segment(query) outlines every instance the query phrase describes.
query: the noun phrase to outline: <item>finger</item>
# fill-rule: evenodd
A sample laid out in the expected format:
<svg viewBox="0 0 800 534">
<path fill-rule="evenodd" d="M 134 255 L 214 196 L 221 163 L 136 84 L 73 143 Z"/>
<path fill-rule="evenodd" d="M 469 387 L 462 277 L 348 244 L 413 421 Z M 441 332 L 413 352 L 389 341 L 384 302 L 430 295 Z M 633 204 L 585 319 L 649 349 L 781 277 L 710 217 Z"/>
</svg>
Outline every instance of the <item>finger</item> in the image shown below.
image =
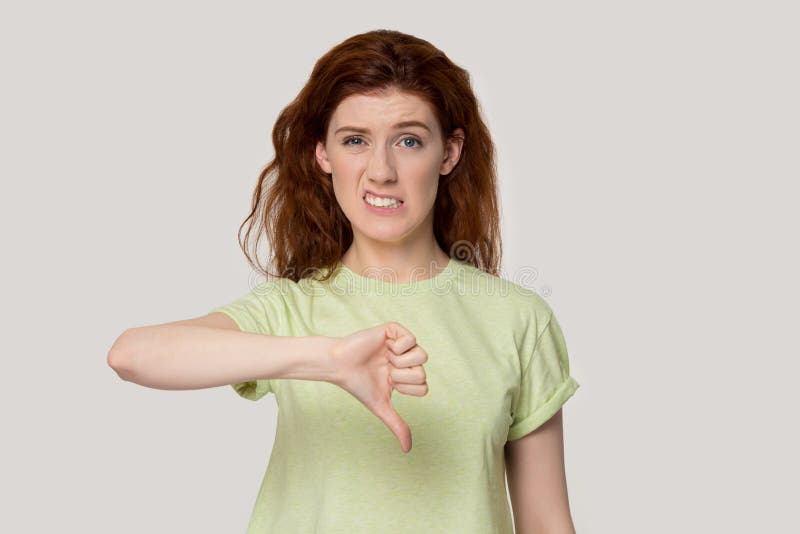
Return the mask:
<svg viewBox="0 0 800 534">
<path fill-rule="evenodd" d="M 390 321 L 383 324 L 385 334 L 388 338 L 395 339 L 399 338 L 403 335 L 411 333 L 403 325 L 395 321 Z"/>
<path fill-rule="evenodd" d="M 397 438 L 401 446 L 401 450 L 405 453 L 410 451 L 412 444 L 412 438 L 409 426 L 399 415 L 395 410 L 390 400 L 380 407 L 375 415 L 377 415 Z"/>
<path fill-rule="evenodd" d="M 397 355 L 403 354 L 417 345 L 415 337 L 409 334 L 396 339 L 386 339 L 386 345 L 390 350 L 390 351 Z"/>
<path fill-rule="evenodd" d="M 400 369 L 390 366 L 389 373 L 391 379 L 394 384 L 424 384 L 426 380 L 426 375 L 423 366 L 416 366 L 409 368 Z"/>
<path fill-rule="evenodd" d="M 399 368 L 404 368 L 424 364 L 428 359 L 427 353 L 418 344 L 411 349 L 400 355 L 395 354 L 391 351 L 388 352 L 388 357 L 391 364 Z"/>
<path fill-rule="evenodd" d="M 384 331 L 387 339 L 392 339 L 396 340 L 406 336 L 414 336 L 409 329 L 399 323 L 394 321 L 389 322 L 384 324 Z M 415 339 L 411 346 L 415 345 L 417 341 Z"/>
<path fill-rule="evenodd" d="M 416 396 L 425 396 L 428 392 L 429 389 L 427 384 L 423 384 L 419 385 L 415 384 L 395 384 L 394 389 L 403 394 L 411 395 Z"/>
</svg>

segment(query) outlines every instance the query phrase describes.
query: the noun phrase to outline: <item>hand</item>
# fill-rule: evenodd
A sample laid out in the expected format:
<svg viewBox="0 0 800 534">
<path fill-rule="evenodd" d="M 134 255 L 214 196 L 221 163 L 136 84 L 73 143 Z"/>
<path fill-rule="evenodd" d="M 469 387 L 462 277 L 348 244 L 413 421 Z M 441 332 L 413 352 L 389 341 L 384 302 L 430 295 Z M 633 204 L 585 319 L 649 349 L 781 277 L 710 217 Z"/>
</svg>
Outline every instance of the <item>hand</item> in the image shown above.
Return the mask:
<svg viewBox="0 0 800 534">
<path fill-rule="evenodd" d="M 403 452 L 407 453 L 411 448 L 412 441 L 410 429 L 395 410 L 391 402 L 391 394 L 395 389 L 401 393 L 417 396 L 424 396 L 428 390 L 425 373 L 422 364 L 427 361 L 427 354 L 416 342 L 415 336 L 397 322 L 388 322 L 336 339 L 331 348 L 331 357 L 337 378 L 332 382 L 346 390 L 363 404 L 386 425 L 399 440 Z"/>
</svg>

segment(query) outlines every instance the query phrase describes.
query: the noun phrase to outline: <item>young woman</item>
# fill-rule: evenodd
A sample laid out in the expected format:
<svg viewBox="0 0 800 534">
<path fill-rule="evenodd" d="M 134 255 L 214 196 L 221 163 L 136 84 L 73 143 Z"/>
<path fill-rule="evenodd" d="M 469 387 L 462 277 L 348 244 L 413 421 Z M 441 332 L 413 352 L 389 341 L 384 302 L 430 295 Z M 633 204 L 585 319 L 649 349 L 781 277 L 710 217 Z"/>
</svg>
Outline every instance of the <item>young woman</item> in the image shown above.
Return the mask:
<svg viewBox="0 0 800 534">
<path fill-rule="evenodd" d="M 252 265 L 268 277 L 245 295 L 198 318 L 130 329 L 120 336 L 109 353 L 109 363 L 124 379 L 158 389 L 193 389 L 230 384 L 240 396 L 255 401 L 272 392 L 280 406 L 275 443 L 249 523 L 248 533 L 399 533 L 403 532 L 512 533 L 513 529 L 505 479 L 507 473 L 516 533 L 573 532 L 565 480 L 561 407 L 579 386 L 570 375 L 565 339 L 550 307 L 537 293 L 497 276 L 500 247 L 494 147 L 466 73 L 426 40 L 383 29 L 350 37 L 321 58 L 297 98 L 281 112 L 274 129 L 275 159 L 262 171 L 253 199 L 243 251 Z M 264 234 L 271 244 L 273 274 L 246 249 Z"/>
</svg>

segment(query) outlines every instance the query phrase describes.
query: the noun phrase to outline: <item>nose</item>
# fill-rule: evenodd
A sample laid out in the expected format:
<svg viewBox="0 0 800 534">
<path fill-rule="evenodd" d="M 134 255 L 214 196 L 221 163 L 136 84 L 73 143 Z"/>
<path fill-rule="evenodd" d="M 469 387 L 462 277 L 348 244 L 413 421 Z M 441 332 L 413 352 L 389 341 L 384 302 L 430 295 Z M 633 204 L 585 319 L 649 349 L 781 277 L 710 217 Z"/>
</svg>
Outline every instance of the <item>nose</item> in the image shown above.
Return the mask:
<svg viewBox="0 0 800 534">
<path fill-rule="evenodd" d="M 367 178 L 370 182 L 377 183 L 381 183 L 395 181 L 397 177 L 392 152 L 383 145 L 377 145 L 375 149 L 371 152 L 366 171 Z"/>
</svg>

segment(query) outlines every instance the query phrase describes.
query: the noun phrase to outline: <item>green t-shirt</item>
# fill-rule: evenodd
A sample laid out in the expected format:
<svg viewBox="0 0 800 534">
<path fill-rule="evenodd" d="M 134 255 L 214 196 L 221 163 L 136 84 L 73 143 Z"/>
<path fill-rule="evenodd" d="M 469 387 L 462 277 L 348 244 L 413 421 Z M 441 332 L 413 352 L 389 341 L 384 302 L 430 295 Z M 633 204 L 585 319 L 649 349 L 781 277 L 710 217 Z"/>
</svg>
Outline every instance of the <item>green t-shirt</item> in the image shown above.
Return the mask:
<svg viewBox="0 0 800 534">
<path fill-rule="evenodd" d="M 429 393 L 421 397 L 392 392 L 392 404 L 412 431 L 412 450 L 403 454 L 398 441 L 385 424 L 348 392 L 328 382 L 288 379 L 258 379 L 231 385 L 240 396 L 255 401 L 272 391 L 278 404 L 278 421 L 273 448 L 249 522 L 247 534 L 322 533 L 412 533 L 509 534 L 513 532 L 505 479 L 504 444 L 532 431 L 553 416 L 580 385 L 570 376 L 567 350 L 562 331 L 547 302 L 534 291 L 452 258 L 445 269 L 432 278 L 401 283 L 361 276 L 343 265 L 327 283 L 305 278 L 296 283 L 286 278 L 270 278 L 230 304 L 212 309 L 232 316 L 242 331 L 281 336 L 344 336 L 386 321 L 397 321 L 412 332 L 429 357 L 424 367 Z"/>
</svg>

